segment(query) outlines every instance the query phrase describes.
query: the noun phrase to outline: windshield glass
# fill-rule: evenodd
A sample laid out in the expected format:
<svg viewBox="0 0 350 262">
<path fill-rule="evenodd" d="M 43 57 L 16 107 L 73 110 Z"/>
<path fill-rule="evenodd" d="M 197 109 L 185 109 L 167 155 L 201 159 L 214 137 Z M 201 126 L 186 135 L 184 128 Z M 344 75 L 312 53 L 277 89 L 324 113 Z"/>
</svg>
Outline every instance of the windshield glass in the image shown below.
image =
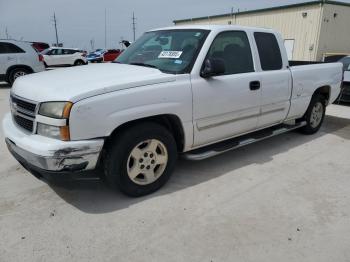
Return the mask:
<svg viewBox="0 0 350 262">
<path fill-rule="evenodd" d="M 339 61 L 343 63 L 343 70 L 346 71 L 350 71 L 350 57 L 347 57 L 343 58 Z"/>
<path fill-rule="evenodd" d="M 114 62 L 125 64 L 130 64 L 157 68 L 163 72 L 175 74 L 188 73 L 190 72 L 197 56 L 209 32 L 206 30 L 194 30 L 177 29 L 173 30 L 167 30 L 148 32 L 142 36 L 122 53 Z"/>
</svg>

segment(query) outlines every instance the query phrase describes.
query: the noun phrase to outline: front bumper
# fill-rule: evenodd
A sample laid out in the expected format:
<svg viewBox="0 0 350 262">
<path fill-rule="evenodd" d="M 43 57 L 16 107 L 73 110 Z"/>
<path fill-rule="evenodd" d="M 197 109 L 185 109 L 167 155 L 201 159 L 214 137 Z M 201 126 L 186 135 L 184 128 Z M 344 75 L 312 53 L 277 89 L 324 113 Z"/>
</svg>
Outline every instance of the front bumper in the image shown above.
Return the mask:
<svg viewBox="0 0 350 262">
<path fill-rule="evenodd" d="M 3 129 L 6 142 L 9 150 L 16 159 L 22 164 L 38 171 L 45 171 L 58 173 L 62 172 L 62 173 L 93 170 L 96 166 L 105 140 L 101 139 L 78 141 L 70 141 L 66 142 L 40 136 L 34 134 L 30 134 L 23 130 L 14 123 L 10 114 L 7 114 L 3 121 Z"/>
</svg>

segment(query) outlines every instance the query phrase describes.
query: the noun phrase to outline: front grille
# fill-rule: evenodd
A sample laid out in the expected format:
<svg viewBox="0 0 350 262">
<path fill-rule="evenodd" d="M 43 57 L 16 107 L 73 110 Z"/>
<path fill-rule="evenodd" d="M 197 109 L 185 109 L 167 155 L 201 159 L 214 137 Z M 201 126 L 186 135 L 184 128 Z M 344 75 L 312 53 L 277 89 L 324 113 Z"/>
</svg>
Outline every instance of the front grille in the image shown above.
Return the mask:
<svg viewBox="0 0 350 262">
<path fill-rule="evenodd" d="M 11 109 L 13 118 L 16 124 L 22 128 L 30 132 L 34 132 L 34 123 L 37 104 L 17 97 L 11 96 Z"/>
<path fill-rule="evenodd" d="M 11 99 L 12 104 L 16 104 L 19 111 L 30 113 L 34 115 L 35 113 L 36 108 L 36 104 L 34 103 L 29 102 L 12 96 Z"/>
<path fill-rule="evenodd" d="M 33 128 L 34 122 L 33 120 L 30 120 L 21 116 L 17 115 L 15 115 L 14 118 L 16 123 L 21 127 L 31 132 L 33 132 Z"/>
</svg>

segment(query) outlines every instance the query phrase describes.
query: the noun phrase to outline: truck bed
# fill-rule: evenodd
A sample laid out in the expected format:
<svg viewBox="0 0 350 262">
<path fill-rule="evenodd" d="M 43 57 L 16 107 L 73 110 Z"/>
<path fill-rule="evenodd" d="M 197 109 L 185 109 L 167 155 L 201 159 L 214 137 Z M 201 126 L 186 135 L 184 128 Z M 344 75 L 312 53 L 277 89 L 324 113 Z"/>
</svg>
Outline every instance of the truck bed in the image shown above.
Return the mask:
<svg viewBox="0 0 350 262">
<path fill-rule="evenodd" d="M 330 92 L 329 103 L 333 103 L 336 99 L 340 92 L 340 88 L 342 77 L 342 63 L 331 63 L 309 62 L 303 61 L 303 63 L 289 63 L 292 64 L 297 64 L 289 67 L 292 75 L 293 86 L 291 98 L 291 107 L 287 118 L 293 118 L 302 116 L 306 111 L 310 101 L 313 94 L 316 89 L 322 87 L 326 88 L 330 88 Z"/>
</svg>

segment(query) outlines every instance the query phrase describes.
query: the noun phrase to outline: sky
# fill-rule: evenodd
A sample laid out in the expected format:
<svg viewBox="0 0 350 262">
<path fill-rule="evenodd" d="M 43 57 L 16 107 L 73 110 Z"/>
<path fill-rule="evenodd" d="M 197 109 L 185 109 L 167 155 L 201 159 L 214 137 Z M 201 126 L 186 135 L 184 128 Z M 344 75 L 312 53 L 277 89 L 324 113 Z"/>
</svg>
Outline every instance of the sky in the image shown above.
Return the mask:
<svg viewBox="0 0 350 262">
<path fill-rule="evenodd" d="M 55 42 L 55 35 L 53 19 L 53 12 L 56 14 L 59 41 L 64 43 L 64 47 L 72 47 L 83 48 L 87 50 L 91 50 L 91 40 L 93 40 L 95 48 L 105 48 L 105 9 L 106 15 L 107 48 L 119 48 L 120 38 L 132 40 L 133 36 L 132 25 L 132 14 L 135 13 L 136 21 L 136 38 L 149 29 L 173 25 L 173 20 L 227 13 L 231 12 L 231 8 L 242 11 L 296 3 L 307 2 L 298 0 L 182 0 L 175 0 L 169 1 L 161 0 L 65 0 L 0 0 L 0 38 L 6 38 L 6 27 L 9 36 L 14 39 L 32 41 L 42 41 L 50 44 Z M 350 0 L 343 0 L 349 4 Z"/>
</svg>

